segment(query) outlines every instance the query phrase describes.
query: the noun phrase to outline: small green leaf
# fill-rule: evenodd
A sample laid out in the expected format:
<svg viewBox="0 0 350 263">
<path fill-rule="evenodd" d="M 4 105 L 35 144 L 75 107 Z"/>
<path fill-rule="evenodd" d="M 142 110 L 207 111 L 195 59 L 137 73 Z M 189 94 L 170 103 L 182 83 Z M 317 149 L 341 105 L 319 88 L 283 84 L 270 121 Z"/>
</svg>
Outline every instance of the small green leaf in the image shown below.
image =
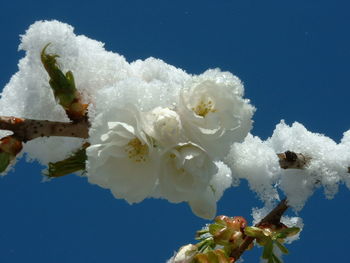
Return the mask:
<svg viewBox="0 0 350 263">
<path fill-rule="evenodd" d="M 215 235 L 226 226 L 220 225 L 222 224 L 212 223 L 214 224 L 210 224 L 209 227 L 209 232 L 210 234 Z"/>
<path fill-rule="evenodd" d="M 196 234 L 195 239 L 199 240 L 204 238 L 202 236 L 208 233 L 209 233 L 209 232 L 208 228 L 203 228 L 205 229 L 202 229 L 196 232 Z"/>
<path fill-rule="evenodd" d="M 248 226 L 244 228 L 244 231 L 245 235 L 256 238 L 263 237 L 265 236 L 262 229 L 253 226 L 251 227 Z"/>
<path fill-rule="evenodd" d="M 273 253 L 273 244 L 272 240 L 269 240 L 264 247 L 262 258 L 267 259 L 271 258 L 271 257 Z"/>
<path fill-rule="evenodd" d="M 293 236 L 299 233 L 300 232 L 300 228 L 296 227 L 292 227 L 290 228 L 286 228 L 279 231 L 279 233 L 280 233 L 284 235 L 286 235 L 282 238 Z"/>
<path fill-rule="evenodd" d="M 70 84 L 69 86 L 74 90 L 76 89 L 74 77 L 72 72 L 70 71 L 69 70 L 66 74 L 66 78 L 69 84 Z"/>
<path fill-rule="evenodd" d="M 279 241 L 275 241 L 275 243 L 281 251 L 282 253 L 287 254 L 289 253 L 288 249 L 281 243 Z"/>
<path fill-rule="evenodd" d="M 273 262 L 276 263 L 282 263 L 282 261 L 274 254 L 272 254 Z"/>
<path fill-rule="evenodd" d="M 86 111 L 86 106 L 80 101 L 79 94 L 76 87 L 73 74 L 70 70 L 64 74 L 60 68 L 57 63 L 56 58 L 59 57 L 57 54 L 47 54 L 46 50 L 49 45 L 48 43 L 43 49 L 41 53 L 41 59 L 42 63 L 50 78 L 49 81 L 50 86 L 53 91 L 55 98 L 60 105 L 64 108 L 69 118 L 74 121 L 84 118 Z M 79 103 L 79 109 L 81 110 L 76 111 L 77 105 L 72 105 Z"/>
<path fill-rule="evenodd" d="M 86 149 L 89 145 L 90 144 L 86 143 L 82 146 L 83 147 L 74 153 L 68 158 L 64 160 L 57 162 L 53 163 L 49 163 L 48 171 L 45 175 L 49 177 L 59 177 L 73 173 L 81 170 L 85 170 L 85 163 L 87 158 L 86 153 Z"/>
<path fill-rule="evenodd" d="M 215 247 L 215 243 L 212 238 L 208 238 L 202 241 L 197 244 L 196 245 L 198 249 L 198 251 L 202 252 L 210 250 Z"/>
<path fill-rule="evenodd" d="M 0 173 L 4 172 L 8 166 L 10 162 L 11 158 L 9 153 L 4 152 L 0 152 Z"/>
</svg>

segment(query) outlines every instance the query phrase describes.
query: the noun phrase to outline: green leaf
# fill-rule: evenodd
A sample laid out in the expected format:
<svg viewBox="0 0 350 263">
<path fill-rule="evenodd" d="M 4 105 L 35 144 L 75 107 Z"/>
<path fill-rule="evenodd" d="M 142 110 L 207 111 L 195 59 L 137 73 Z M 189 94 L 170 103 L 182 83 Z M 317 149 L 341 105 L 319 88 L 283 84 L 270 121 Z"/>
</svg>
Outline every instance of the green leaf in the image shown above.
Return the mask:
<svg viewBox="0 0 350 263">
<path fill-rule="evenodd" d="M 300 228 L 296 227 L 292 227 L 290 228 L 286 228 L 279 231 L 279 233 L 284 235 L 285 236 L 281 238 L 283 238 L 293 236 L 299 233 L 300 232 Z"/>
<path fill-rule="evenodd" d="M 273 253 L 273 241 L 271 240 L 269 240 L 264 247 L 262 258 L 267 259 L 271 258 L 271 257 Z"/>
<path fill-rule="evenodd" d="M 209 233 L 213 235 L 216 235 L 219 231 L 225 227 L 226 226 L 220 225 L 222 224 L 212 223 L 214 224 L 210 224 L 209 227 Z"/>
<path fill-rule="evenodd" d="M 251 227 L 248 226 L 244 228 L 244 231 L 245 235 L 256 238 L 266 237 L 265 236 L 262 229 L 253 226 Z"/>
<path fill-rule="evenodd" d="M 4 172 L 8 166 L 11 160 L 11 157 L 9 153 L 4 152 L 0 152 L 0 173 Z"/>
<path fill-rule="evenodd" d="M 73 173 L 81 170 L 85 170 L 85 163 L 87 159 L 86 153 L 86 149 L 89 145 L 90 144 L 86 143 L 82 146 L 83 147 L 74 153 L 68 158 L 64 160 L 57 162 L 53 163 L 49 163 L 48 171 L 45 175 L 49 177 L 59 177 Z"/>
<path fill-rule="evenodd" d="M 215 247 L 215 244 L 212 238 L 210 238 L 212 237 L 208 238 L 196 244 L 196 245 L 198 249 L 198 251 L 202 252 L 210 250 Z"/>
<path fill-rule="evenodd" d="M 73 73 L 69 70 L 65 75 L 61 70 L 57 64 L 56 58 L 59 57 L 57 54 L 47 54 L 46 50 L 50 43 L 43 48 L 41 55 L 41 59 L 42 63 L 50 78 L 49 83 L 53 91 L 55 98 L 58 102 L 66 111 L 69 110 L 72 103 L 78 100 L 78 94 L 75 83 Z"/>
<path fill-rule="evenodd" d="M 288 228 L 279 230 L 279 231 L 273 236 L 277 239 L 281 238 L 282 239 L 292 236 L 293 236 L 300 232 L 300 228 L 294 227 L 290 228 Z"/>
<path fill-rule="evenodd" d="M 72 72 L 70 71 L 69 70 L 66 74 L 66 78 L 67 80 L 70 85 L 69 84 L 70 88 L 72 88 L 74 90 L 76 89 L 74 77 Z"/>
<path fill-rule="evenodd" d="M 282 261 L 274 254 L 272 254 L 273 262 L 276 263 L 282 263 Z"/>
<path fill-rule="evenodd" d="M 282 253 L 287 254 L 289 253 L 288 249 L 281 243 L 279 241 L 275 241 L 275 243 L 281 251 Z"/>
<path fill-rule="evenodd" d="M 209 233 L 209 232 L 208 228 L 203 228 L 205 229 L 202 229 L 196 232 L 196 234 L 195 239 L 199 240 L 203 239 L 202 235 Z"/>
</svg>

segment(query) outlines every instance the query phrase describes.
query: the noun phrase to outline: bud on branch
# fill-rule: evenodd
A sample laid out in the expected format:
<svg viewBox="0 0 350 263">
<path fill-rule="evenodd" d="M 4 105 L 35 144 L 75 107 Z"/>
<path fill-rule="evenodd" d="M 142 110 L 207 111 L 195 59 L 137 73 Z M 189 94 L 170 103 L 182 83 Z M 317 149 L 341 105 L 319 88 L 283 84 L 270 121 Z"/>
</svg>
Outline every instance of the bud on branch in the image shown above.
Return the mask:
<svg viewBox="0 0 350 263">
<path fill-rule="evenodd" d="M 268 214 L 258 223 L 254 226 L 258 227 L 264 225 L 264 224 L 279 225 L 282 216 L 288 208 L 287 200 L 285 199 L 284 199 Z M 240 246 L 240 247 L 232 252 L 230 256 L 234 258 L 236 260 L 238 260 L 241 256 L 249 247 L 254 240 L 256 238 L 248 236 L 247 236 L 244 241 Z"/>
</svg>

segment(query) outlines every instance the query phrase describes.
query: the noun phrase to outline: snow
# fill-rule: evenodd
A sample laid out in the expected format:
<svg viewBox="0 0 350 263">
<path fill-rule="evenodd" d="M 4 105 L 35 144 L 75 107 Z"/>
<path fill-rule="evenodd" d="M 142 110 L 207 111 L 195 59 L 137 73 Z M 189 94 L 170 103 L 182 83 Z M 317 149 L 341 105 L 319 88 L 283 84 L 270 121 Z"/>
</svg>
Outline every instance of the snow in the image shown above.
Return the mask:
<svg viewBox="0 0 350 263">
<path fill-rule="evenodd" d="M 5 87 L 1 95 L 0 104 L 0 114 L 25 118 L 66 122 L 70 121 L 62 107 L 56 102 L 49 83 L 49 77 L 42 64 L 40 57 L 43 48 L 47 45 L 46 54 L 57 54 L 57 63 L 64 74 L 69 70 L 73 73 L 76 86 L 83 103 L 88 104 L 88 117 L 91 125 L 88 142 L 92 145 L 87 149 L 87 176 L 90 182 L 111 190 L 115 197 L 124 199 L 130 203 L 139 202 L 148 197 L 157 196 L 174 202 L 179 200 L 189 202 L 194 213 L 205 218 L 213 218 L 216 213 L 216 203 L 232 183 L 231 171 L 223 161 L 232 143 L 242 141 L 252 127 L 252 116 L 255 110 L 248 99 L 243 98 L 244 88 L 240 79 L 229 72 L 223 72 L 219 69 L 210 69 L 199 75 L 192 75 L 159 59 L 150 58 L 129 63 L 122 55 L 105 50 L 103 43 L 81 35 L 76 35 L 72 26 L 54 20 L 36 22 L 22 35 L 19 49 L 25 51 L 25 57 L 19 61 L 19 70 Z M 29 161 L 36 160 L 44 165 L 64 159 L 81 146 L 84 140 L 77 138 L 52 137 L 36 139 L 25 143 L 23 151 Z M 168 180 L 161 180 L 163 174 L 168 174 L 170 169 L 178 185 L 170 185 L 162 187 Z M 169 171 L 165 171 L 159 160 L 167 160 Z M 144 176 L 145 171 L 140 163 L 148 167 L 148 176 Z M 160 189 L 169 189 L 169 193 L 159 194 Z M 182 191 L 173 191 L 177 187 Z M 177 197 L 170 193 L 179 193 Z"/>
<path fill-rule="evenodd" d="M 282 120 L 276 127 L 271 137 L 264 141 L 249 134 L 243 143 L 236 143 L 232 146 L 231 151 L 227 158 L 227 162 L 230 166 L 233 172 L 233 177 L 247 180 L 252 190 L 258 193 L 261 199 L 267 204 L 274 200 L 278 200 L 278 190 L 282 190 L 287 197 L 289 205 L 293 207 L 296 211 L 300 211 L 309 197 L 311 196 L 316 188 L 320 187 L 324 188 L 325 196 L 330 199 L 337 193 L 339 184 L 344 183 L 349 187 L 349 177 L 348 168 L 350 164 L 350 156 L 349 131 L 344 133 L 344 137 L 339 144 L 328 137 L 324 135 L 310 132 L 301 124 L 296 122 L 289 126 Z M 290 150 L 296 153 L 301 153 L 305 156 L 310 157 L 310 161 L 304 169 L 281 169 L 278 163 L 277 154 Z"/>
<path fill-rule="evenodd" d="M 19 69 L 2 91 L 0 102 L 0 115 L 45 120 L 69 122 L 64 109 L 56 102 L 48 82 L 49 78 L 40 61 L 40 51 L 49 43 L 47 53 L 58 54 L 57 62 L 64 73 L 69 70 L 73 72 L 78 90 L 84 103 L 89 104 L 88 114 L 91 125 L 89 141 L 95 149 L 100 149 L 103 139 L 110 135 L 108 123 L 116 122 L 123 127 L 130 121 L 123 113 L 126 109 L 137 113 L 138 119 L 135 123 L 135 138 L 125 141 L 124 132 L 117 131 L 115 137 L 130 147 L 130 142 L 140 139 L 136 134 L 142 134 L 143 138 L 139 142 L 148 142 L 146 156 L 150 148 L 159 158 L 175 149 L 179 150 L 185 144 L 198 146 L 208 160 L 217 166 L 206 180 L 203 188 L 214 212 L 214 201 L 220 199 L 225 189 L 230 186 L 237 186 L 242 179 L 247 180 L 250 187 L 268 207 L 276 203 L 284 194 L 288 199 L 289 204 L 297 211 L 301 210 L 316 188 L 323 187 L 326 198 L 332 198 L 337 193 L 339 184 L 346 184 L 350 189 L 350 130 L 344 133 L 343 138 L 339 144 L 324 135 L 308 131 L 302 124 L 295 122 L 290 126 L 282 121 L 277 125 L 271 137 L 264 141 L 248 133 L 252 126 L 252 117 L 255 109 L 244 96 L 244 87 L 239 78 L 228 72 L 223 72 L 219 69 L 210 69 L 199 75 L 192 75 L 159 59 L 150 58 L 129 63 L 122 55 L 105 50 L 103 43 L 81 35 L 76 35 L 72 26 L 54 20 L 36 22 L 22 35 L 19 49 L 25 51 L 25 57 L 20 60 L 18 65 Z M 64 159 L 73 151 L 80 147 L 84 140 L 77 138 L 51 137 L 36 139 L 25 144 L 23 150 L 29 160 L 37 160 L 43 165 Z M 288 150 L 310 157 L 310 162 L 302 169 L 280 169 L 277 154 Z M 149 190 L 136 199 L 140 201 L 147 197 L 155 196 L 159 197 L 159 173 L 156 167 Z M 86 166 L 92 168 L 91 159 L 99 168 L 98 159 L 91 155 Z M 194 171 L 206 167 L 203 163 L 196 166 L 187 167 L 188 171 Z M 105 188 L 113 188 L 106 179 L 100 178 Z M 188 202 L 199 203 L 200 196 L 195 196 Z M 107 151 L 110 156 L 117 156 L 112 147 Z M 117 142 L 112 140 L 108 144 L 114 147 Z M 113 178 L 112 169 L 107 176 Z M 179 166 L 173 171 L 182 171 Z M 193 158 L 192 153 L 185 158 Z M 88 151 L 92 154 L 99 151 Z"/>
</svg>

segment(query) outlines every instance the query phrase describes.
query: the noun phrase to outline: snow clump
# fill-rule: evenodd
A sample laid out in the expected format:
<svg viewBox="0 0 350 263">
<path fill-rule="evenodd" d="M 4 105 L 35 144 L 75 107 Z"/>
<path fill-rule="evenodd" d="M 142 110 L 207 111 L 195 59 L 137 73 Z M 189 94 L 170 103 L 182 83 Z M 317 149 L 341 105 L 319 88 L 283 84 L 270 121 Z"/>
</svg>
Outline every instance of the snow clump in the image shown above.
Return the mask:
<svg viewBox="0 0 350 263">
<path fill-rule="evenodd" d="M 123 199 L 130 203 L 140 202 L 149 197 L 163 198 L 175 203 L 187 201 L 195 214 L 203 218 L 212 219 L 216 213 L 216 203 L 221 197 L 225 189 L 232 185 L 232 177 L 230 169 L 222 162 L 234 142 L 242 142 L 252 127 L 252 116 L 255 110 L 248 100 L 243 98 L 244 92 L 243 84 L 236 76 L 218 69 L 210 69 L 199 75 L 191 75 L 158 59 L 150 58 L 129 63 L 122 55 L 104 50 L 104 44 L 81 35 L 75 35 L 72 26 L 56 21 L 39 21 L 31 25 L 22 37 L 19 49 L 25 51 L 25 57 L 19 61 L 19 70 L 11 79 L 4 89 L 0 101 L 0 114 L 33 119 L 68 122 L 69 120 L 63 108 L 56 102 L 49 84 L 49 77 L 40 60 L 40 52 L 49 43 L 47 53 L 60 55 L 57 59 L 59 66 L 64 73 L 69 70 L 73 72 L 77 89 L 84 103 L 89 104 L 88 115 L 90 126 L 87 153 L 86 171 L 89 182 L 110 190 L 115 197 Z M 26 143 L 23 150 L 30 159 L 35 159 L 45 165 L 49 163 L 62 160 L 82 145 L 83 140 L 77 138 L 51 137 L 37 139 Z"/>
<path fill-rule="evenodd" d="M 348 168 L 350 165 L 350 154 L 349 131 L 345 133 L 343 139 L 338 144 L 331 139 L 321 134 L 309 132 L 302 124 L 295 122 L 291 127 L 282 121 L 276 127 L 271 137 L 264 141 L 259 138 L 248 135 L 243 143 L 234 143 L 226 160 L 232 170 L 235 180 L 246 179 L 249 183 L 251 189 L 256 192 L 261 199 L 268 206 L 279 200 L 278 189 L 282 190 L 288 200 L 288 204 L 298 211 L 302 209 L 308 199 L 318 187 L 323 187 L 326 197 L 330 199 L 338 192 L 339 184 L 344 183 L 350 188 L 350 176 Z M 302 154 L 311 159 L 303 169 L 280 169 L 279 160 L 276 154 L 281 153 L 288 151 Z"/>
</svg>

